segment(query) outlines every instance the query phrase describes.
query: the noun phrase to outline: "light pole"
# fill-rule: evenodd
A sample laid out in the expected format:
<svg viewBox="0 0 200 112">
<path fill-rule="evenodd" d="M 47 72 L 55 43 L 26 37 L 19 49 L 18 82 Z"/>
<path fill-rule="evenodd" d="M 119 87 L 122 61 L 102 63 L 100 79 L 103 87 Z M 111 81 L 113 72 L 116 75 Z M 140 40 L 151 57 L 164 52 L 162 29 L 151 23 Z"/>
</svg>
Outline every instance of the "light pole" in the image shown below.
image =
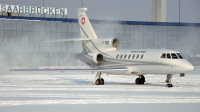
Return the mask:
<svg viewBox="0 0 200 112">
<path fill-rule="evenodd" d="M 44 0 L 43 1 L 43 9 L 44 7 Z M 43 14 L 43 17 L 45 17 L 45 14 Z"/>
<path fill-rule="evenodd" d="M 179 1 L 179 24 L 180 22 L 180 0 Z"/>
<path fill-rule="evenodd" d="M 81 0 L 81 3 L 83 9 L 83 0 Z"/>
</svg>

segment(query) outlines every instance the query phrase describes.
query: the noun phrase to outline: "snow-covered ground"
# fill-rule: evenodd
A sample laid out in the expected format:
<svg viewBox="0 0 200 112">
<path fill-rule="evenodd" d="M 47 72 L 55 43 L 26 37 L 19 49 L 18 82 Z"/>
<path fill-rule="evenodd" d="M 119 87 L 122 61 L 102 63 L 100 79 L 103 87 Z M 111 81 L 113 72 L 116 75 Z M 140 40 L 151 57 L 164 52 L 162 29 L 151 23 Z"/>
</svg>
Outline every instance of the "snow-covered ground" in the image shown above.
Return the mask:
<svg viewBox="0 0 200 112">
<path fill-rule="evenodd" d="M 11 75 L 0 75 L 0 112 L 64 112 L 79 111 L 86 112 L 90 111 L 97 112 L 131 112 L 135 111 L 136 112 L 140 111 L 147 112 L 156 112 L 154 111 L 165 112 L 173 111 L 182 112 L 200 112 L 200 71 L 196 71 L 188 73 L 185 77 L 181 77 L 178 75 L 174 75 L 172 80 L 174 87 L 172 88 L 166 88 L 164 83 L 166 76 L 164 75 L 146 75 L 146 83 L 143 85 L 138 85 L 134 84 L 136 76 L 126 76 L 110 75 L 108 76 L 105 74 L 102 75 L 105 81 L 105 85 L 94 85 L 93 80 L 96 74 L 92 73 L 61 73 L 57 72 L 53 73 L 34 74 L 34 73 L 29 74 L 19 73 L 14 73 Z"/>
</svg>

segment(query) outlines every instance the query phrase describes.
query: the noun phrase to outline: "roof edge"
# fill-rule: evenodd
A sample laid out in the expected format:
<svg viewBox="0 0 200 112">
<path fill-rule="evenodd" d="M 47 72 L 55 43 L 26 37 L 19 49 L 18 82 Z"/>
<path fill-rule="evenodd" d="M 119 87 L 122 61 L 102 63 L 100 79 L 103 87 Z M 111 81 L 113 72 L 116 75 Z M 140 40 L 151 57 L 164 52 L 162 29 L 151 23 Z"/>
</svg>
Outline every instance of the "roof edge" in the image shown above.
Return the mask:
<svg viewBox="0 0 200 112">
<path fill-rule="evenodd" d="M 99 23 L 118 24 L 133 25 L 147 25 L 162 26 L 195 26 L 200 27 L 200 23 L 184 23 L 180 22 L 182 23 L 176 22 L 156 22 L 140 21 L 125 21 L 109 20 L 97 20 L 91 19 L 93 20 L 89 20 L 93 23 Z M 55 21 L 68 22 L 77 23 L 78 21 L 77 19 L 69 18 L 60 18 L 44 17 L 33 17 L 17 16 L 6 16 L 0 15 L 0 18 L 11 19 L 27 20 L 34 20 L 49 21 Z"/>
</svg>

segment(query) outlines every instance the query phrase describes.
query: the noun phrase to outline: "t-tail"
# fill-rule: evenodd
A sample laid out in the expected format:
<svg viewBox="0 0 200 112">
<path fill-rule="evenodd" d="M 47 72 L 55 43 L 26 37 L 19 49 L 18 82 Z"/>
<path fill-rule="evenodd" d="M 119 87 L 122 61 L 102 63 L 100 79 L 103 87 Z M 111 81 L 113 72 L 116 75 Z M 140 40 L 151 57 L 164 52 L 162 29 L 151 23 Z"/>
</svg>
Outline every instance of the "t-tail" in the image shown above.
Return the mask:
<svg viewBox="0 0 200 112">
<path fill-rule="evenodd" d="M 78 13 L 78 22 L 80 29 L 80 34 L 81 38 L 77 38 L 65 39 L 57 40 L 43 41 L 46 42 L 61 42 L 78 41 L 82 41 L 82 46 L 84 51 L 89 53 L 93 53 L 97 54 L 100 53 L 102 54 L 107 51 L 116 50 L 117 47 L 119 46 L 120 42 L 117 38 L 98 38 L 88 18 L 86 13 L 87 9 L 88 8 L 79 8 L 77 9 Z"/>
<path fill-rule="evenodd" d="M 82 39 L 90 39 L 88 40 L 82 40 L 82 45 L 84 50 L 87 50 L 87 52 L 92 53 L 101 53 L 105 51 L 115 50 L 119 45 L 120 43 L 118 39 L 116 38 L 98 38 L 89 20 L 89 18 L 88 18 L 86 13 L 87 9 L 88 8 L 80 8 L 76 11 L 78 11 L 78 18 L 80 30 L 80 34 Z"/>
<path fill-rule="evenodd" d="M 80 29 L 81 38 L 86 38 L 97 39 L 98 38 L 89 20 L 86 14 L 87 8 L 80 8 L 76 11 L 78 11 L 78 17 Z"/>
<path fill-rule="evenodd" d="M 83 50 L 86 50 L 88 52 L 99 52 L 96 47 L 94 43 L 92 42 L 96 39 L 98 39 L 98 38 L 88 18 L 86 14 L 87 8 L 79 8 L 77 9 L 78 13 L 78 19 L 80 30 L 80 35 L 82 39 L 92 39 L 90 40 L 82 40 L 82 44 Z"/>
</svg>

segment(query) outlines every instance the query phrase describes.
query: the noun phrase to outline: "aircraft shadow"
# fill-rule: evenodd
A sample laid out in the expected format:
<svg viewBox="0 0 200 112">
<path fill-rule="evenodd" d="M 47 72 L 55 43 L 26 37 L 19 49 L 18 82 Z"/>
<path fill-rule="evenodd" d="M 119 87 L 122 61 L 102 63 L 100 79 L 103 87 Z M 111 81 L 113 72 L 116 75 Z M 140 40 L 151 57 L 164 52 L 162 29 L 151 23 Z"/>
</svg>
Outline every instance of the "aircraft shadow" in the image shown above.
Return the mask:
<svg viewBox="0 0 200 112">
<path fill-rule="evenodd" d="M 138 85 L 134 83 L 119 83 L 111 82 L 107 82 L 103 85 L 118 85 L 131 86 L 142 86 L 140 87 L 145 86 L 154 86 L 161 87 L 165 86 L 164 82 L 163 84 L 155 84 L 149 83 L 145 83 L 141 85 Z"/>
<path fill-rule="evenodd" d="M 165 83 L 161 84 L 161 83 L 156 84 L 154 83 L 145 83 L 142 85 L 138 85 L 134 83 L 125 83 L 111 82 L 105 82 L 104 86 L 114 86 L 112 85 L 119 86 L 142 86 L 140 87 L 145 86 L 156 86 L 154 87 L 158 86 L 156 87 L 162 87 L 166 85 Z M 92 80 L 87 80 L 79 79 L 67 78 L 63 78 L 60 80 L 64 80 L 64 83 L 65 81 L 69 83 L 65 83 L 67 85 L 72 85 L 70 84 L 75 85 L 95 85 Z"/>
</svg>

